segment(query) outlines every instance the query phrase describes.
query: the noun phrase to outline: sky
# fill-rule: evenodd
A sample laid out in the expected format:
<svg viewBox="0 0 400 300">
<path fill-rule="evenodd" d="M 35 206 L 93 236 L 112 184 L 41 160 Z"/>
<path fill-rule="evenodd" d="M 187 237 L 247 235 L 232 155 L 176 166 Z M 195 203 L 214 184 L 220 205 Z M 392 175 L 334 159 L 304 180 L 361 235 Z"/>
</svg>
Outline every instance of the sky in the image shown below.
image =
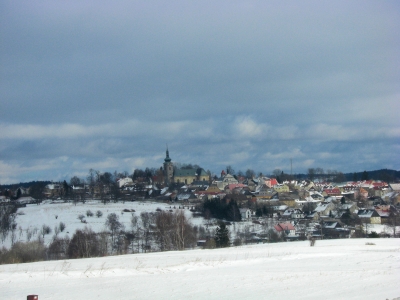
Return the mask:
<svg viewBox="0 0 400 300">
<path fill-rule="evenodd" d="M 268 175 L 278 168 L 287 173 L 292 173 L 304 173 L 313 167 L 349 172 L 386 168 L 399 170 L 400 136 L 400 59 L 400 3 L 396 1 L 199 1 L 16 1 L 0 0 L 0 184 L 37 180 L 68 180 L 73 176 L 84 178 L 90 169 L 132 173 L 136 168 L 161 168 L 167 145 L 173 162 L 196 164 L 217 174 L 229 164 L 235 171 L 251 169 Z"/>
</svg>

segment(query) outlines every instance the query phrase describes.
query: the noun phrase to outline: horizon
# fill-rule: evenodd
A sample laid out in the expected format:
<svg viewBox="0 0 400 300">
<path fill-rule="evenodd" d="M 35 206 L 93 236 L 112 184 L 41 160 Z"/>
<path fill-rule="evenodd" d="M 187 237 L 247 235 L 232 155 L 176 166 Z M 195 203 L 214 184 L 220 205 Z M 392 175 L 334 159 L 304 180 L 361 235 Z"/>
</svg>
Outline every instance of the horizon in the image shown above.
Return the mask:
<svg viewBox="0 0 400 300">
<path fill-rule="evenodd" d="M 76 175 L 73 175 L 69 178 L 64 178 L 57 180 L 52 179 L 34 180 L 21 182 L 5 183 L 0 182 L 0 186 L 9 186 L 34 182 L 49 182 L 53 183 L 67 181 L 65 182 L 69 183 L 70 179 Z M 355 172 L 351 172 L 345 173 L 335 170 L 331 170 L 338 173 L 342 173 L 343 175 L 362 174 L 363 172 L 367 172 L 369 176 L 371 172 L 388 171 L 400 172 L 400 170 L 386 169 L 378 169 L 376 170 L 366 170 Z M 267 177 L 276 178 L 273 172 L 269 173 L 258 172 L 254 170 L 255 172 L 255 176 L 258 177 L 260 173 Z M 307 172 L 290 174 L 283 172 L 287 175 L 294 176 L 294 177 L 299 176 L 307 176 L 308 174 Z M 76 176 L 85 183 L 87 176 L 80 177 Z M 211 172 L 211 176 L 212 175 L 218 176 L 220 174 L 218 173 Z M 319 175 L 327 175 L 327 173 L 326 172 L 319 174 L 314 174 L 314 176 Z M 369 180 L 385 181 L 380 179 L 379 179 L 370 178 Z M 98 170 L 102 174 L 109 171 Z M 133 172 L 127 175 L 127 177 L 133 176 Z M 360 178 L 357 178 L 359 182 L 364 181 Z M 239 176 L 235 170 L 234 176 Z M 349 182 L 354 180 L 347 180 L 343 182 Z M 115 172 L 108 172 L 113 175 Z M 143 168 L 145 169 L 142 169 L 143 171 L 147 168 Z M 117 172 L 119 170 L 114 170 Z M 237 171 L 242 171 L 241 169 Z M 246 176 L 245 174 L 242 176 Z M 391 182 L 387 182 L 388 184 Z M 333 175 L 335 174 L 330 174 Z"/>
</svg>

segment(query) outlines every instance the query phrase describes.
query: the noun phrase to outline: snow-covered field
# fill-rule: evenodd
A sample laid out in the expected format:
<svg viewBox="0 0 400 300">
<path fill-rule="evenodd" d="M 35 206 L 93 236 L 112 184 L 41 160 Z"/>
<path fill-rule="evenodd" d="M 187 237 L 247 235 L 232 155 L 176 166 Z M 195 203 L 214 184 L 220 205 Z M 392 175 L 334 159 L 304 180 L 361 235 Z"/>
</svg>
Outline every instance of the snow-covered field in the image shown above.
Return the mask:
<svg viewBox="0 0 400 300">
<path fill-rule="evenodd" d="M 40 300 L 49 299 L 217 299 L 384 299 L 397 299 L 400 295 L 400 239 L 342 239 L 317 241 L 315 247 L 310 247 L 308 242 L 300 242 L 254 245 L 211 250 L 199 250 L 127 255 L 97 258 L 59 261 L 51 261 L 13 265 L 0 265 L 0 299 L 26 299 L 26 295 L 37 294 Z M 369 246 L 365 243 L 376 243 Z"/>
<path fill-rule="evenodd" d="M 64 232 L 59 233 L 59 237 L 64 237 L 67 235 L 71 238 L 77 229 L 82 229 L 86 226 L 97 232 L 106 230 L 105 223 L 108 214 L 115 213 L 119 216 L 119 220 L 125 227 L 127 231 L 131 229 L 131 221 L 132 215 L 140 216 L 141 212 L 156 212 L 156 209 L 169 210 L 175 210 L 184 207 L 177 204 L 169 204 L 147 201 L 109 203 L 105 205 L 98 201 L 86 201 L 86 203 L 77 203 L 75 206 L 72 202 L 68 203 L 61 202 L 57 203 L 46 201 L 39 205 L 32 204 L 18 209 L 16 220 L 17 225 L 16 236 L 16 241 L 27 241 L 27 231 L 34 233 L 31 240 L 36 239 L 40 234 L 40 230 L 43 225 L 47 225 L 51 228 L 52 232 L 44 237 L 45 245 L 51 241 L 55 231 L 54 228 L 62 222 L 66 225 Z M 186 205 L 185 210 L 186 215 L 194 225 L 199 225 L 203 224 L 203 218 L 191 218 L 192 214 Z M 0 245 L 10 249 L 11 244 L 10 234 L 4 242 L 0 241 Z M 84 215 L 87 223 L 82 223 L 78 218 L 79 215 Z M 94 216 L 88 218 L 86 215 L 87 210 L 93 211 Z M 101 211 L 103 215 L 99 218 L 95 216 L 97 211 Z M 124 209 L 134 210 L 136 212 L 123 212 Z"/>
</svg>

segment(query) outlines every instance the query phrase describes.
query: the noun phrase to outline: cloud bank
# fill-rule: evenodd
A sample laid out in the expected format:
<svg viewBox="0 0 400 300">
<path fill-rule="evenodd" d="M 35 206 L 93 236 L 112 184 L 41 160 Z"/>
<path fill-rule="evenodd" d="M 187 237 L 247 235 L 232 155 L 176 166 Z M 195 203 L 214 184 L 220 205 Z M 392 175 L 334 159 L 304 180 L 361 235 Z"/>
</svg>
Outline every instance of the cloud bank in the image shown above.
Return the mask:
<svg viewBox="0 0 400 300">
<path fill-rule="evenodd" d="M 175 162 L 196 163 L 217 173 L 228 164 L 239 170 L 254 169 L 268 174 L 277 167 L 289 172 L 291 157 L 294 172 L 305 172 L 307 167 L 316 166 L 349 172 L 380 168 L 400 169 L 398 154 L 400 149 L 399 99 L 400 7 L 396 1 L 377 2 L 373 1 L 309 1 L 301 2 L 228 1 L 192 3 L 184 1 L 121 1 L 117 3 L 109 1 L 28 2 L 2 1 L 0 12 L 0 64 L 0 183 L 47 179 L 67 179 L 74 175 L 84 176 L 90 167 L 106 171 L 132 171 L 136 168 L 161 167 L 166 143 Z"/>
</svg>

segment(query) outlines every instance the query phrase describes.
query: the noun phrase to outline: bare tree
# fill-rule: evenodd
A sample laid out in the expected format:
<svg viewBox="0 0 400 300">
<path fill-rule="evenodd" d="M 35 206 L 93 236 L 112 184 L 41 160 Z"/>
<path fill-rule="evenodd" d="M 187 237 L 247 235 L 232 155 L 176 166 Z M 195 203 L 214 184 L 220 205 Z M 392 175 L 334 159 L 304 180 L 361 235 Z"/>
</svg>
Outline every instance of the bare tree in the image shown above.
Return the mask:
<svg viewBox="0 0 400 300">
<path fill-rule="evenodd" d="M 151 225 L 154 224 L 154 214 L 146 212 L 142 212 L 140 216 L 141 216 L 142 225 L 142 230 L 141 239 L 142 241 L 141 245 L 142 251 L 147 252 L 151 247 L 152 233 L 151 229 Z"/>
<path fill-rule="evenodd" d="M 316 172 L 314 168 L 309 168 L 308 171 L 308 177 L 311 181 L 314 180 Z"/>
<path fill-rule="evenodd" d="M 400 214 L 397 212 L 391 212 L 388 219 L 388 224 L 387 224 L 391 229 L 393 232 L 393 237 L 396 237 L 396 227 L 399 226 L 400 226 Z"/>
<path fill-rule="evenodd" d="M 179 250 L 183 250 L 187 247 L 191 247 L 196 241 L 196 239 L 193 228 L 185 216 L 184 211 L 180 210 L 174 213 L 173 218 L 173 224 L 175 232 L 174 237 L 174 241 L 175 247 Z"/>
<path fill-rule="evenodd" d="M 171 250 L 172 248 L 172 238 L 171 240 L 173 229 L 173 218 L 172 213 L 164 211 L 161 211 L 156 214 L 155 222 L 156 228 L 156 233 L 155 238 L 160 250 L 162 251 Z"/>
<path fill-rule="evenodd" d="M 69 184 L 72 186 L 77 186 L 81 184 L 82 184 L 82 183 L 81 179 L 76 176 L 72 176 L 74 177 L 71 177 Z"/>
<path fill-rule="evenodd" d="M 77 230 L 71 240 L 68 247 L 68 256 L 71 258 L 91 257 L 99 255 L 99 245 L 98 240 L 96 234 L 91 230 L 86 227 L 82 230 Z"/>
<path fill-rule="evenodd" d="M 229 165 L 226 167 L 227 174 L 234 175 L 235 175 L 235 172 L 233 168 Z"/>
<path fill-rule="evenodd" d="M 123 226 L 119 221 L 119 216 L 114 213 L 109 213 L 111 214 L 108 214 L 105 224 L 107 226 L 111 233 L 111 237 L 113 245 L 114 245 L 114 239 L 117 233 L 122 227 Z"/>
<path fill-rule="evenodd" d="M 274 169 L 272 174 L 274 174 L 272 175 L 276 178 L 281 175 L 282 171 L 279 169 Z"/>
<path fill-rule="evenodd" d="M 94 189 L 96 182 L 96 174 L 99 172 L 92 169 L 90 169 L 87 178 L 87 182 L 89 186 L 89 190 L 91 195 L 95 194 L 94 193 Z"/>
<path fill-rule="evenodd" d="M 247 178 L 251 179 L 252 178 L 255 176 L 255 171 L 251 169 L 247 169 L 245 174 Z"/>
</svg>

